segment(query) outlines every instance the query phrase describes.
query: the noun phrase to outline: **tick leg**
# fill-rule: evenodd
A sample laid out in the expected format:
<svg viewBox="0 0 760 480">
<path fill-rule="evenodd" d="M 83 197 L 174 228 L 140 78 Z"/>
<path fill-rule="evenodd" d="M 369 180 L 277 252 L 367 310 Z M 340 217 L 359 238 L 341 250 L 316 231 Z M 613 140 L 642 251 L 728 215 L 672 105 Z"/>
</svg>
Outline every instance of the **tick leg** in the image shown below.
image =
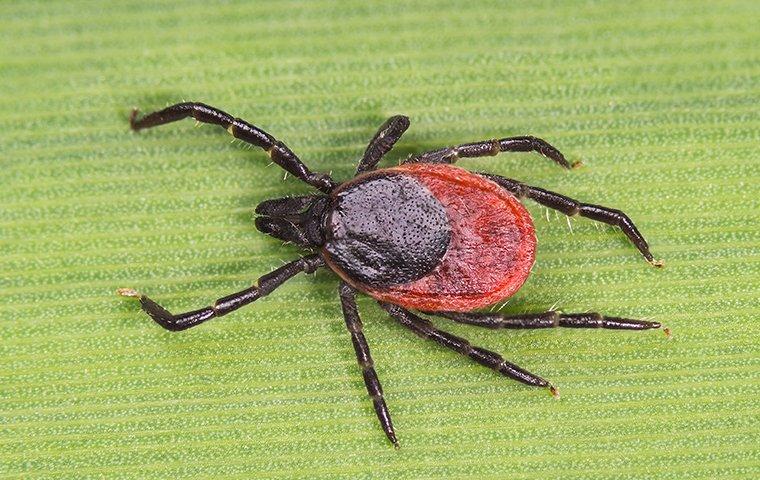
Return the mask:
<svg viewBox="0 0 760 480">
<path fill-rule="evenodd" d="M 213 318 L 222 316 L 257 300 L 267 295 L 300 272 L 311 273 L 325 264 L 318 254 L 313 254 L 291 262 L 259 278 L 257 284 L 241 291 L 219 299 L 212 306 L 190 312 L 174 315 L 149 298 L 132 289 L 120 289 L 116 292 L 122 296 L 138 298 L 142 309 L 157 323 L 164 328 L 171 331 L 181 331 L 198 325 Z"/>
<path fill-rule="evenodd" d="M 393 304 L 378 302 L 394 319 L 421 337 L 432 340 L 447 348 L 469 357 L 478 363 L 503 375 L 528 385 L 548 388 L 554 396 L 558 395 L 556 389 L 546 380 L 514 364 L 507 361 L 499 354 L 489 350 L 471 345 L 467 340 L 436 328 L 431 322 L 416 315 L 403 308 Z"/>
<path fill-rule="evenodd" d="M 646 321 L 604 316 L 596 312 L 564 314 L 554 311 L 516 315 L 505 315 L 496 313 L 480 312 L 428 312 L 428 314 L 447 318 L 459 323 L 467 324 L 492 329 L 528 329 L 564 327 L 573 328 L 596 328 L 630 330 L 639 330 L 656 329 L 661 327 L 661 323 Z"/>
<path fill-rule="evenodd" d="M 326 193 L 330 192 L 337 185 L 328 174 L 311 172 L 308 167 L 283 143 L 259 128 L 241 119 L 233 117 L 228 113 L 211 106 L 195 102 L 187 102 L 173 105 L 162 110 L 150 113 L 137 120 L 138 109 L 134 109 L 130 118 L 131 128 L 136 131 L 172 122 L 191 117 L 200 122 L 218 125 L 222 127 L 235 137 L 245 142 L 259 147 L 266 151 L 274 163 L 304 182 Z"/>
<path fill-rule="evenodd" d="M 368 344 L 362 330 L 362 323 L 358 311 L 355 299 L 356 291 L 345 282 L 341 282 L 339 289 L 340 298 L 346 326 L 350 334 L 358 363 L 362 369 L 365 385 L 368 393 L 373 402 L 374 408 L 383 430 L 390 441 L 397 449 L 399 446 L 392 423 L 389 411 L 384 399 L 382 388 L 376 373 Z"/>
<path fill-rule="evenodd" d="M 378 130 L 370 142 L 357 168 L 357 174 L 374 169 L 384 155 L 390 151 L 403 134 L 409 127 L 410 123 L 408 117 L 402 115 L 398 115 L 389 118 Z"/>
<path fill-rule="evenodd" d="M 519 198 L 529 198 L 540 204 L 572 217 L 577 215 L 614 226 L 619 227 L 636 247 L 648 262 L 656 267 L 662 267 L 662 262 L 654 259 L 650 251 L 648 244 L 631 219 L 622 211 L 598 205 L 582 203 L 560 194 L 524 184 L 518 181 L 492 174 L 481 173 L 479 174 L 493 181 L 512 193 Z"/>
<path fill-rule="evenodd" d="M 525 152 L 534 151 L 552 160 L 562 167 L 568 169 L 573 168 L 577 164 L 570 164 L 559 150 L 544 140 L 533 136 L 517 136 L 465 144 L 453 147 L 448 147 L 433 151 L 426 152 L 409 158 L 405 163 L 414 163 L 418 162 L 429 163 L 443 163 L 452 164 L 461 158 L 468 158 L 490 156 L 494 156 L 502 152 Z"/>
</svg>

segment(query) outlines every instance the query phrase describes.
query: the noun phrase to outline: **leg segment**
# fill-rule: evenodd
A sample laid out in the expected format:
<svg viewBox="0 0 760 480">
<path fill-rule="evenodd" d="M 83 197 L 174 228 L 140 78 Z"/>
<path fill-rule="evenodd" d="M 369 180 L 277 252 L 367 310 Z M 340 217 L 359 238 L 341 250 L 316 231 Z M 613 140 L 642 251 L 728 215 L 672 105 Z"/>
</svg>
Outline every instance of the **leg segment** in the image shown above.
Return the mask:
<svg viewBox="0 0 760 480">
<path fill-rule="evenodd" d="M 460 158 L 466 158 L 490 156 L 494 156 L 502 152 L 522 152 L 535 151 L 548 158 L 564 168 L 569 169 L 575 167 L 577 163 L 571 165 L 560 151 L 542 139 L 530 136 L 521 136 L 517 137 L 510 137 L 460 145 L 423 153 L 408 159 L 405 163 L 423 162 L 428 163 L 444 163 L 453 164 Z"/>
<path fill-rule="evenodd" d="M 162 110 L 154 112 L 137 119 L 138 109 L 133 110 L 130 120 L 131 128 L 135 131 L 177 121 L 189 117 L 193 118 L 200 122 L 218 125 L 224 128 L 236 138 L 265 150 L 273 162 L 306 183 L 328 194 L 337 185 L 328 174 L 312 172 L 286 145 L 259 128 L 241 119 L 233 117 L 227 113 L 213 107 L 201 103 L 187 102 L 173 105 Z"/>
<path fill-rule="evenodd" d="M 213 318 L 222 316 L 257 300 L 273 291 L 295 275 L 302 272 L 311 273 L 325 264 L 318 254 L 313 254 L 291 262 L 258 279 L 257 285 L 217 300 L 212 306 L 197 310 L 176 315 L 172 314 L 149 298 L 131 289 L 120 289 L 116 292 L 122 296 L 138 298 L 142 309 L 157 323 L 164 328 L 171 331 L 180 331 L 193 327 Z"/>
<path fill-rule="evenodd" d="M 390 151 L 403 134 L 409 127 L 410 123 L 407 116 L 397 115 L 389 118 L 378 130 L 370 142 L 366 150 L 362 159 L 357 168 L 357 174 L 367 171 L 373 170 L 384 155 Z"/>
<path fill-rule="evenodd" d="M 568 216 L 574 216 L 578 215 L 611 225 L 619 227 L 637 248 L 647 261 L 656 267 L 662 267 L 662 262 L 654 259 L 650 251 L 648 244 L 635 225 L 626 214 L 619 210 L 592 204 L 582 203 L 560 194 L 524 184 L 518 181 L 492 174 L 481 173 L 479 174 L 493 181 L 512 193 L 519 198 L 529 198 L 544 206 L 559 211 Z"/>
<path fill-rule="evenodd" d="M 447 348 L 469 357 L 478 363 L 503 375 L 528 385 L 549 388 L 553 395 L 557 396 L 557 390 L 546 380 L 525 370 L 518 366 L 507 361 L 497 353 L 472 345 L 465 339 L 435 328 L 431 322 L 416 315 L 396 305 L 380 302 L 381 307 L 387 311 L 391 316 L 404 326 L 423 338 L 432 340 Z"/>
<path fill-rule="evenodd" d="M 355 300 L 356 291 L 345 282 L 341 282 L 339 289 L 340 298 L 346 326 L 350 334 L 358 362 L 363 371 L 364 380 L 367 391 L 373 402 L 374 408 L 382 428 L 390 442 L 397 448 L 399 446 L 392 423 L 389 411 L 385 402 L 381 385 L 375 371 L 368 344 L 362 330 L 362 325 Z"/>
<path fill-rule="evenodd" d="M 450 319 L 456 322 L 492 329 L 529 329 L 562 327 L 577 328 L 594 328 L 636 330 L 656 329 L 661 327 L 661 323 L 604 316 L 597 313 L 582 313 L 564 314 L 554 311 L 546 311 L 548 312 L 517 315 L 504 315 L 496 313 L 476 312 L 429 312 L 430 315 L 434 315 Z"/>
</svg>

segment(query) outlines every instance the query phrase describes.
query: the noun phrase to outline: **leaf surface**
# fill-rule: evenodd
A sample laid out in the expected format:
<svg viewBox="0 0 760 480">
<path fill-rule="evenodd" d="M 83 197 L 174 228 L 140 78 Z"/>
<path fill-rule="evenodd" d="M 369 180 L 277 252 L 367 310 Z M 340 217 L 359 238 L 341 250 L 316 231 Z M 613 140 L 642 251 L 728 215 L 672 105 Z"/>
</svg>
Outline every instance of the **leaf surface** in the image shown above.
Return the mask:
<svg viewBox="0 0 760 480">
<path fill-rule="evenodd" d="M 625 2 L 347 2 L 119 2 L 4 2 L 0 7 L 0 249 L 0 478 L 550 478 L 758 478 L 759 467 L 760 161 L 758 2 Z M 389 166 L 413 152 L 489 138 L 530 134 L 545 138 L 586 167 L 566 173 L 535 153 L 462 161 L 461 167 L 498 173 L 586 201 L 623 209 L 633 218 L 666 268 L 651 269 L 619 232 L 583 219 L 569 221 L 532 204 L 540 246 L 533 275 L 502 311 L 516 313 L 556 308 L 657 320 L 673 329 L 670 342 L 659 332 L 555 330 L 485 331 L 441 321 L 436 323 L 553 381 L 562 391 L 562 400 L 504 379 L 403 330 L 366 297 L 360 300 L 365 329 L 403 448 L 390 449 L 377 424 L 340 314 L 335 277 L 328 272 L 299 277 L 254 305 L 190 331 L 172 335 L 155 326 L 132 301 L 114 296 L 117 287 L 136 287 L 175 311 L 198 308 L 247 285 L 300 252 L 256 232 L 251 214 L 258 201 L 309 190 L 271 165 L 263 151 L 246 149 L 219 128 L 183 122 L 131 135 L 126 120 L 133 105 L 148 111 L 185 99 L 213 104 L 258 125 L 284 141 L 312 167 L 348 179 L 375 129 L 391 114 L 409 114 L 413 125 L 385 162 Z"/>
</svg>

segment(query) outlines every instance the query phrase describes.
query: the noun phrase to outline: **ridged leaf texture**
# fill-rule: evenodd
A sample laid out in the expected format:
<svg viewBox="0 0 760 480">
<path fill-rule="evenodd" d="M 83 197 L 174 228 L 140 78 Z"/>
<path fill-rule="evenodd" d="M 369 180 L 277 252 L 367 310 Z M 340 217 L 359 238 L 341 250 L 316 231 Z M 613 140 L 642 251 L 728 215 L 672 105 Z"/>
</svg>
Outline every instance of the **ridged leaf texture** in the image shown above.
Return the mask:
<svg viewBox="0 0 760 480">
<path fill-rule="evenodd" d="M 760 35 L 758 2 L 459 2 L 447 1 L 124 2 L 32 1 L 1 3 L 0 9 L 0 478 L 616 478 L 757 478 L 759 474 L 760 158 Z M 297 249 L 255 232 L 251 214 L 259 200 L 310 191 L 269 163 L 265 153 L 232 141 L 222 129 L 185 122 L 132 135 L 126 119 L 133 105 L 148 111 L 185 99 L 213 104 L 262 127 L 284 141 L 313 168 L 349 179 L 368 140 L 388 115 L 405 113 L 413 125 L 384 163 L 391 166 L 411 153 L 482 139 L 531 134 L 547 139 L 585 167 L 567 173 L 536 154 L 509 154 L 459 163 L 465 168 L 493 172 L 590 202 L 623 209 L 633 218 L 666 268 L 650 268 L 618 231 L 579 218 L 569 221 L 532 204 L 540 247 L 532 277 L 501 311 L 519 313 L 550 308 L 657 320 L 673 329 L 671 341 L 661 333 L 568 330 L 488 331 L 436 320 L 437 324 L 552 380 L 561 390 L 561 399 L 507 380 L 411 334 L 388 318 L 370 298 L 359 299 L 365 329 L 402 445 L 391 449 L 378 427 L 340 314 L 335 277 L 328 272 L 299 277 L 256 304 L 190 331 L 169 334 L 152 323 L 133 301 L 115 296 L 117 287 L 136 287 L 175 311 L 203 307 L 300 254 Z"/>
</svg>

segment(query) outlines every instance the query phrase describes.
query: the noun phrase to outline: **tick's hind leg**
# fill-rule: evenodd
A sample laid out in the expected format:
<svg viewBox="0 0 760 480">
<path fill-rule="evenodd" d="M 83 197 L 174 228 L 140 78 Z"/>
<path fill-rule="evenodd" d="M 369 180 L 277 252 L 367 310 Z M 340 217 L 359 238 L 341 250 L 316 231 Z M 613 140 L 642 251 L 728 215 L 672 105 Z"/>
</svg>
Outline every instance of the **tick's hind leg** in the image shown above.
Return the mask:
<svg viewBox="0 0 760 480">
<path fill-rule="evenodd" d="M 260 277 L 256 285 L 218 300 L 212 306 L 189 312 L 174 315 L 149 298 L 131 289 L 120 289 L 116 292 L 122 296 L 138 298 L 142 309 L 157 323 L 164 328 L 171 331 L 181 331 L 198 325 L 213 318 L 222 316 L 257 300 L 273 291 L 289 279 L 302 272 L 311 273 L 325 264 L 318 254 L 313 254 L 288 263 L 266 275 Z"/>
<path fill-rule="evenodd" d="M 235 137 L 245 142 L 262 148 L 269 155 L 273 162 L 306 183 L 326 193 L 330 192 L 337 185 L 328 174 L 313 172 L 284 144 L 263 130 L 241 119 L 234 117 L 223 111 L 211 106 L 195 102 L 186 102 L 170 106 L 162 110 L 150 113 L 137 120 L 137 109 L 133 110 L 130 120 L 131 128 L 135 131 L 173 122 L 186 118 L 191 117 L 200 122 L 218 125 L 222 127 Z"/>
<path fill-rule="evenodd" d="M 544 140 L 536 137 L 528 136 L 520 136 L 518 137 L 510 137 L 465 144 L 453 147 L 448 147 L 433 151 L 426 152 L 409 158 L 405 163 L 443 163 L 452 164 L 461 158 L 469 158 L 491 156 L 504 152 L 525 152 L 534 151 L 552 160 L 563 168 L 569 169 L 575 167 L 578 163 L 570 164 L 559 150 Z"/>
<path fill-rule="evenodd" d="M 648 262 L 656 267 L 662 267 L 662 262 L 654 259 L 650 251 L 648 244 L 631 219 L 622 211 L 598 205 L 582 203 L 569 197 L 553 192 L 524 184 L 519 181 L 491 174 L 481 173 L 479 174 L 493 181 L 512 193 L 519 198 L 529 198 L 544 206 L 559 211 L 568 216 L 574 216 L 578 215 L 610 225 L 619 227 L 636 247 Z"/>
<path fill-rule="evenodd" d="M 373 402 L 374 409 L 384 432 L 393 445 L 398 448 L 398 444 L 388 408 L 385 402 L 381 385 L 375 371 L 368 344 L 362 330 L 362 323 L 360 319 L 355 299 L 356 291 L 345 282 L 341 282 L 339 289 L 342 308 L 346 325 L 351 337 L 357 360 L 363 371 L 364 382 L 368 393 Z"/>
<path fill-rule="evenodd" d="M 410 123 L 408 117 L 402 115 L 398 115 L 389 118 L 378 130 L 368 145 L 363 157 L 358 166 L 356 173 L 358 174 L 374 169 L 384 155 L 390 151 L 403 134 L 409 127 Z"/>
<path fill-rule="evenodd" d="M 428 314 L 447 318 L 459 323 L 467 324 L 492 329 L 530 329 L 563 327 L 574 328 L 594 328 L 632 330 L 660 329 L 662 325 L 658 322 L 646 321 L 604 316 L 596 312 L 563 314 L 552 310 L 548 312 L 513 315 L 505 315 L 497 313 L 483 312 L 427 312 Z M 665 329 L 666 335 L 669 329 Z"/>
<path fill-rule="evenodd" d="M 546 380 L 514 364 L 507 361 L 499 354 L 489 350 L 471 345 L 467 340 L 436 328 L 430 321 L 426 320 L 403 308 L 393 304 L 379 302 L 382 308 L 386 310 L 391 316 L 404 326 L 420 336 L 434 341 L 447 348 L 469 357 L 478 363 L 503 375 L 528 385 L 548 388 L 553 395 L 558 396 L 557 389 Z"/>
</svg>

